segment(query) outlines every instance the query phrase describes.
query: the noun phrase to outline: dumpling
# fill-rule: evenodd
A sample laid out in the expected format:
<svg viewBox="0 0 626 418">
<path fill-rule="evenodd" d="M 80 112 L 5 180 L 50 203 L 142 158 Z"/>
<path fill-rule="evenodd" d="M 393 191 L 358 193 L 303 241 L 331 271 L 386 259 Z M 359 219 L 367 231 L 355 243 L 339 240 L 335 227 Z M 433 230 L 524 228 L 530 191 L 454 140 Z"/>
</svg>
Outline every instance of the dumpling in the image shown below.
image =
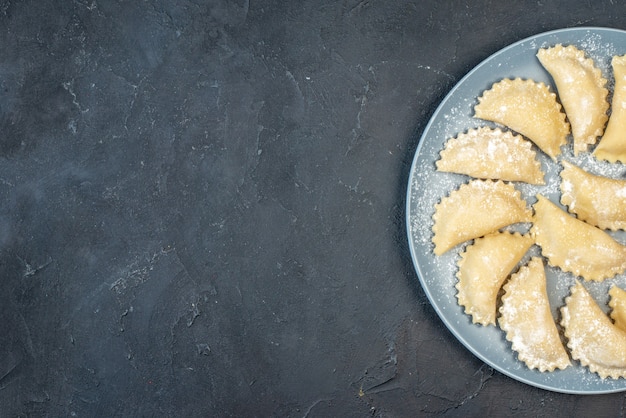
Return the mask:
<svg viewBox="0 0 626 418">
<path fill-rule="evenodd" d="M 566 143 L 566 139 L 569 132 L 569 125 L 566 120 L 561 106 L 556 99 L 556 94 L 543 83 L 518 78 L 514 79 L 504 79 L 494 84 L 478 98 L 479 103 L 474 107 L 475 117 L 495 122 L 505 126 L 523 135 L 532 141 L 544 152 L 554 160 L 560 153 L 560 147 Z"/>
<path fill-rule="evenodd" d="M 521 193 L 512 185 L 501 181 L 481 180 L 472 180 L 442 199 L 435 207 L 433 231 L 434 235 L 432 240 L 435 245 L 434 251 L 435 255 L 441 255 L 458 244 L 494 232 L 503 227 L 511 224 L 530 221 L 532 217 L 532 212 L 521 197 Z"/>
<path fill-rule="evenodd" d="M 567 206 L 570 212 L 576 214 L 578 218 L 603 229 L 617 230 L 626 228 L 626 180 L 614 179 L 592 174 L 566 161 L 562 161 L 564 169 L 560 172 L 561 180 L 560 188 L 562 193 L 561 198 L 561 203 Z"/>
<path fill-rule="evenodd" d="M 626 55 L 621 56 L 616 56 L 612 58 L 612 65 L 615 82 L 611 107 L 611 115 L 604 135 L 593 153 L 598 159 L 616 162 L 626 163 Z"/>
<path fill-rule="evenodd" d="M 626 246 L 621 245 L 605 232 L 570 215 L 541 195 L 537 195 L 538 200 L 533 206 L 535 211 L 531 233 L 536 242 L 541 248 L 542 255 L 546 257 L 552 266 L 556 266 L 567 272 L 582 276 L 585 280 L 600 281 L 618 274 L 623 273 L 626 269 Z"/>
<path fill-rule="evenodd" d="M 498 179 L 506 181 L 519 181 L 534 184 L 544 185 L 544 174 L 541 169 L 541 165 L 536 159 L 536 153 L 531 147 L 531 143 L 519 135 L 514 135 L 510 132 L 485 127 L 471 129 L 448 140 L 440 154 L 440 158 L 436 163 L 437 170 L 465 174 L 475 178 L 492 179 Z"/>
<path fill-rule="evenodd" d="M 606 113 L 609 107 L 607 99 L 608 91 L 605 87 L 607 82 L 591 58 L 586 58 L 584 52 L 573 45 L 563 47 L 560 43 L 553 47 L 540 49 L 537 54 L 538 59 L 554 80 L 560 100 L 564 108 L 572 130 L 574 155 L 587 150 L 588 144 L 595 144 L 597 137 L 602 136 L 608 117 Z"/>
<path fill-rule="evenodd" d="M 615 379 L 626 376 L 626 332 L 613 324 L 611 320 L 602 310 L 581 283 L 576 280 L 576 284 L 572 287 L 570 296 L 566 297 L 565 304 L 561 309 L 561 324 L 564 328 L 564 333 L 568 341 L 567 345 L 573 358 L 603 378 L 611 377 Z"/>
<path fill-rule="evenodd" d="M 569 357 L 561 342 L 558 330 L 551 312 L 546 286 L 546 276 L 543 262 L 540 257 L 533 257 L 527 265 L 520 268 L 504 286 L 505 293 L 502 297 L 502 304 L 500 311 L 499 325 L 506 333 L 506 339 L 512 343 L 512 349 L 518 353 L 518 358 L 526 364 L 530 369 L 539 369 L 541 372 L 567 368 L 571 363 Z"/>
<path fill-rule="evenodd" d="M 614 285 L 609 290 L 610 301 L 609 299 L 609 306 L 612 310 L 610 315 L 614 322 L 615 326 L 616 326 L 626 332 L 626 291 Z"/>
<path fill-rule="evenodd" d="M 533 241 L 530 235 L 522 235 L 518 233 L 497 232 L 475 240 L 473 244 L 466 249 L 458 263 L 459 269 L 457 274 L 458 282 L 456 286 L 458 303 L 465 308 L 465 313 L 471 315 L 473 323 L 488 325 L 496 323 L 496 304 L 498 294 L 503 283 L 517 264 L 532 245 Z"/>
</svg>

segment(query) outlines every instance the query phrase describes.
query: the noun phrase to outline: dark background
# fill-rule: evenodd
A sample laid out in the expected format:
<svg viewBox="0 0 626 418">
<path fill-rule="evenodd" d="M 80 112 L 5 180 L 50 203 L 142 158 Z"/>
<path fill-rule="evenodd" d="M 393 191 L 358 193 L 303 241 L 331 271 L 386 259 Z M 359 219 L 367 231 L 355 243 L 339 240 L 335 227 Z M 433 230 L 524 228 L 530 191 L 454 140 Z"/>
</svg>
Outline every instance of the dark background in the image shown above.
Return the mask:
<svg viewBox="0 0 626 418">
<path fill-rule="evenodd" d="M 617 1 L 330 1 L 0 0 L 0 416 L 227 416 L 360 417 L 542 415 L 623 416 L 625 395 L 579 396 L 552 393 L 514 381 L 480 362 L 447 331 L 427 301 L 412 265 L 405 232 L 404 207 L 409 168 L 423 128 L 443 97 L 469 70 L 500 48 L 533 34 L 573 26 L 602 26 L 626 29 L 626 6 Z"/>
</svg>

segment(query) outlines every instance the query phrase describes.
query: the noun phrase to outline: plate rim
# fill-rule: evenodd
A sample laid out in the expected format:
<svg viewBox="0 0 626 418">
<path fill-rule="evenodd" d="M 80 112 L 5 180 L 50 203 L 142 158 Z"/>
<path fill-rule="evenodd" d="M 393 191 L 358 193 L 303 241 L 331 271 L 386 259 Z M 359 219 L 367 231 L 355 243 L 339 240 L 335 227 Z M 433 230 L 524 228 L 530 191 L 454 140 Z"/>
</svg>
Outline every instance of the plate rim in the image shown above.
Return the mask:
<svg viewBox="0 0 626 418">
<path fill-rule="evenodd" d="M 528 385 L 552 392 L 581 395 L 593 395 L 626 392 L 626 387 L 611 389 L 594 389 L 586 390 L 564 389 L 532 381 L 517 375 L 511 371 L 501 367 L 479 352 L 462 336 L 455 331 L 451 323 L 442 311 L 424 280 L 420 265 L 417 258 L 411 226 L 411 214 L 412 188 L 417 164 L 422 148 L 430 130 L 444 107 L 458 88 L 484 66 L 500 55 L 525 43 L 541 38 L 573 32 L 601 32 L 618 33 L 626 38 L 626 30 L 608 27 L 596 26 L 576 26 L 541 32 L 525 37 L 498 50 L 483 59 L 454 84 L 440 102 L 430 117 L 421 134 L 413 156 L 409 172 L 407 188 L 405 199 L 405 223 L 407 238 L 413 266 L 421 286 L 428 299 L 431 306 L 435 311 L 450 333 L 467 349 L 476 357 L 492 368 L 513 379 Z"/>
</svg>

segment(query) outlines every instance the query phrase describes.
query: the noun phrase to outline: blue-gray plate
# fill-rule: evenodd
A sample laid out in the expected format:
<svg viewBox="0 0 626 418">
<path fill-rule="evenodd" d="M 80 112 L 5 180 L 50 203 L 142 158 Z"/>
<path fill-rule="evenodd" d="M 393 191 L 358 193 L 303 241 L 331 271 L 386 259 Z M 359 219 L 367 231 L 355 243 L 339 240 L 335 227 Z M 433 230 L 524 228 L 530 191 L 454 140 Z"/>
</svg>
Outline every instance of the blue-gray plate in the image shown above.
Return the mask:
<svg viewBox="0 0 626 418">
<path fill-rule="evenodd" d="M 518 359 L 503 331 L 495 326 L 483 326 L 472 323 L 471 319 L 457 303 L 455 286 L 458 259 L 466 244 L 462 244 L 441 256 L 435 256 L 433 252 L 432 233 L 434 206 L 443 197 L 469 180 L 467 176 L 436 171 L 435 164 L 446 140 L 475 127 L 496 125 L 473 117 L 473 108 L 482 92 L 501 79 L 519 77 L 546 83 L 556 92 L 553 81 L 535 57 L 539 48 L 552 46 L 560 43 L 564 45 L 574 44 L 593 58 L 607 80 L 607 87 L 612 91 L 613 79 L 610 61 L 613 56 L 626 54 L 626 31 L 604 28 L 581 27 L 557 30 L 533 36 L 506 47 L 486 59 L 467 74 L 447 95 L 436 110 L 424 131 L 415 154 L 409 178 L 406 207 L 408 237 L 412 259 L 422 286 L 433 307 L 441 319 L 458 340 L 480 359 L 502 373 L 527 384 L 557 392 L 579 394 L 594 394 L 626 391 L 626 379 L 603 379 L 574 360 L 568 369 L 545 372 L 530 369 Z M 535 194 L 540 193 L 559 203 L 559 162 L 554 162 L 537 150 L 538 158 L 546 175 L 546 186 L 537 186 L 515 183 L 515 187 L 521 191 L 529 206 L 535 202 Z M 546 265 L 547 288 L 554 317 L 557 324 L 560 318 L 559 310 L 574 281 L 582 279 Z M 596 161 L 588 152 L 573 156 L 570 139 L 560 158 L 567 159 L 590 171 L 616 178 L 626 177 L 624 165 Z M 582 282 L 607 313 L 608 289 L 614 283 L 626 289 L 626 275 L 622 274 L 601 283 Z M 626 233 L 620 231 L 612 234 L 619 242 L 626 243 Z M 522 263 L 532 255 L 539 255 L 539 248 L 533 247 Z M 522 232 L 529 227 L 521 225 Z"/>
</svg>

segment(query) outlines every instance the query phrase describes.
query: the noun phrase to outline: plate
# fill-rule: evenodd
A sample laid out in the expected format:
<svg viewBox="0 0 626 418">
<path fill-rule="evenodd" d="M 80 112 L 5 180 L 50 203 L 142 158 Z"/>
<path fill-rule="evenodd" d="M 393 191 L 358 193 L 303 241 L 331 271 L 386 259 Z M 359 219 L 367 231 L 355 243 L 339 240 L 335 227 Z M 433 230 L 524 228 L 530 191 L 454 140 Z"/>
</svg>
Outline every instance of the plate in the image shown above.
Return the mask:
<svg viewBox="0 0 626 418">
<path fill-rule="evenodd" d="M 559 43 L 576 45 L 594 59 L 608 81 L 608 87 L 612 92 L 613 82 L 610 60 L 613 56 L 626 54 L 626 31 L 604 28 L 581 27 L 551 31 L 527 38 L 498 51 L 474 68 L 451 90 L 438 107 L 424 130 L 413 160 L 409 179 L 406 204 L 407 230 L 412 259 L 422 286 L 436 312 L 455 337 L 480 359 L 502 373 L 529 385 L 557 392 L 577 394 L 594 394 L 626 391 L 626 379 L 603 379 L 587 370 L 574 360 L 568 369 L 544 373 L 529 369 L 518 360 L 503 332 L 498 327 L 473 324 L 470 318 L 457 303 L 455 285 L 458 259 L 465 243 L 439 257 L 433 254 L 432 232 L 434 205 L 451 191 L 469 180 L 467 176 L 435 171 L 435 163 L 446 140 L 471 128 L 496 125 L 472 117 L 477 98 L 495 82 L 505 78 L 522 77 L 545 83 L 557 91 L 549 75 L 535 58 L 539 48 L 552 46 Z M 541 193 L 555 202 L 559 201 L 559 177 L 560 165 L 538 151 L 537 153 L 545 173 L 546 186 L 536 186 L 514 183 L 531 206 L 537 193 Z M 548 266 L 546 270 L 548 292 L 554 317 L 559 318 L 558 312 L 576 279 L 573 275 Z M 618 178 L 626 177 L 624 165 L 598 162 L 588 152 L 573 156 L 570 136 L 568 145 L 563 148 L 563 157 L 588 170 Z M 603 309 L 607 312 L 608 288 L 612 283 L 626 287 L 626 275 L 620 275 L 600 283 L 583 283 Z M 626 234 L 622 231 L 612 234 L 619 242 L 626 243 Z M 540 253 L 534 246 L 528 256 Z"/>
</svg>

